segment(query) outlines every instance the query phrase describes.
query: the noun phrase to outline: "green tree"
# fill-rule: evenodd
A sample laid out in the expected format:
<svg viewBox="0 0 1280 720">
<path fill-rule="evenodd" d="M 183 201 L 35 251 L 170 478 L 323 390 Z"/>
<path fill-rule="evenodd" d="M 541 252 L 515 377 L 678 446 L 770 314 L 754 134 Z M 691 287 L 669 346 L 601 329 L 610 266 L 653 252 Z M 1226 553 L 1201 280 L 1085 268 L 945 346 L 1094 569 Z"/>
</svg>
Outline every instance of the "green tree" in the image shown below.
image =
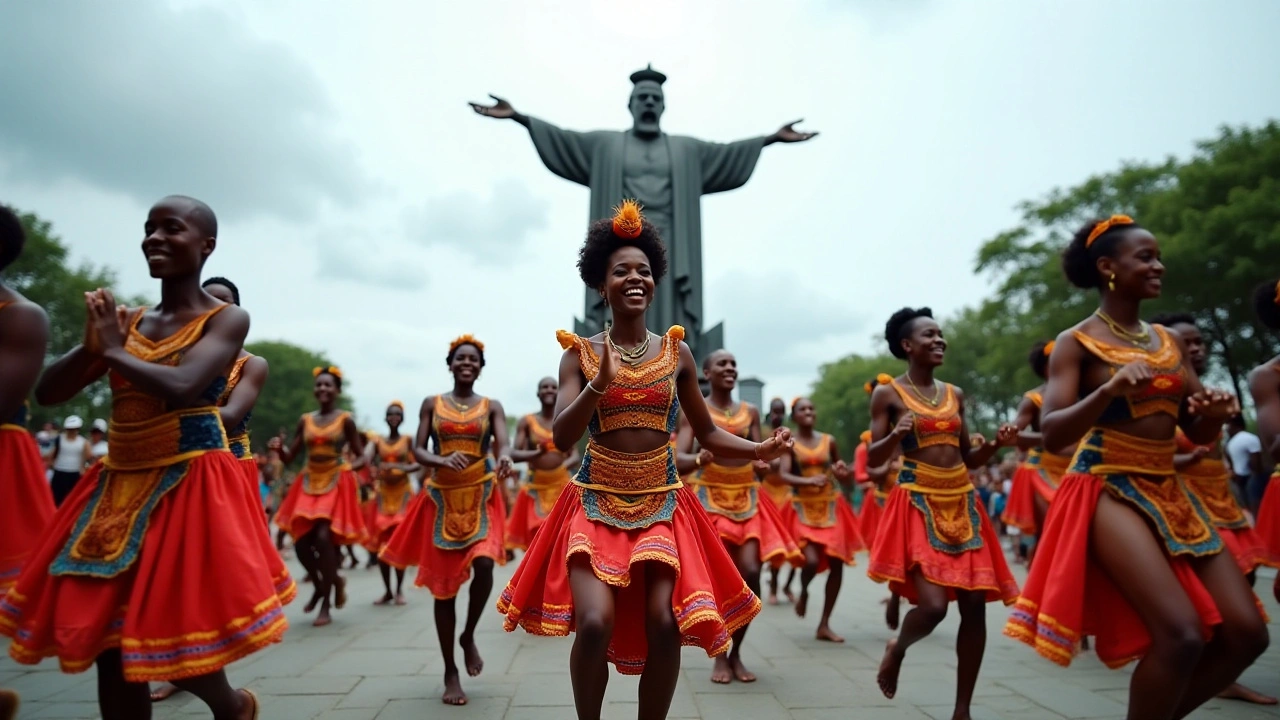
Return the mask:
<svg viewBox="0 0 1280 720">
<path fill-rule="evenodd" d="M 27 236 L 22 256 L 6 270 L 4 278 L 6 283 L 35 303 L 43 307 L 49 318 L 50 328 L 48 355 L 50 361 L 68 351 L 83 339 L 86 316 L 83 293 L 102 288 L 112 287 L 116 281 L 114 270 L 85 263 L 75 266 L 71 264 L 68 246 L 55 234 L 52 224 L 31 213 L 17 211 Z M 32 402 L 32 419 L 34 426 L 75 414 L 87 419 L 106 418 L 109 414 L 110 392 L 105 379 L 91 385 L 69 402 L 53 407 L 40 407 Z M 144 298 L 121 298 L 125 304 L 131 306 L 146 304 Z"/>
<path fill-rule="evenodd" d="M 842 454 L 850 458 L 862 432 L 870 427 L 870 397 L 865 391 L 864 385 L 881 373 L 898 374 L 903 364 L 888 354 L 869 356 L 853 354 L 822 366 L 810 396 L 817 412 L 817 429 L 830 434 L 836 439 Z"/>
<path fill-rule="evenodd" d="M 245 351 L 264 358 L 269 363 L 269 378 L 256 403 L 251 421 L 255 450 L 259 450 L 268 438 L 276 436 L 282 429 L 292 436 L 300 416 L 315 409 L 313 368 L 331 365 L 331 361 L 323 355 L 283 341 L 261 341 L 246 344 Z M 354 413 L 354 408 L 349 395 L 344 393 L 339 399 L 339 406 Z M 348 382 L 344 380 L 344 391 L 349 389 Z"/>
</svg>

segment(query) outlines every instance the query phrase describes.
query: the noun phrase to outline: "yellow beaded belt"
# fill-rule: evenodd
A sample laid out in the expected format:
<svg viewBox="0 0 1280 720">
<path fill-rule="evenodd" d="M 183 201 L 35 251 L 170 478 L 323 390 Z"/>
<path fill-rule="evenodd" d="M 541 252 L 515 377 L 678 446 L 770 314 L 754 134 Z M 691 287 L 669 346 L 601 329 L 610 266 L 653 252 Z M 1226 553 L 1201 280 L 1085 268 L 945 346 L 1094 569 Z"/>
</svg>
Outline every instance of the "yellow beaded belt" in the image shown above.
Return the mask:
<svg viewBox="0 0 1280 720">
<path fill-rule="evenodd" d="M 754 467 L 749 464 L 738 466 L 727 466 L 712 462 L 705 466 L 690 478 L 690 483 L 710 487 L 737 488 L 754 485 L 756 481 Z"/>
<path fill-rule="evenodd" d="M 643 453 L 626 453 L 604 447 L 591 440 L 588 444 L 583 467 L 586 471 L 586 480 L 582 479 L 582 471 L 571 482 L 584 489 L 603 492 L 615 495 L 642 495 L 664 493 L 683 487 L 683 483 L 668 471 L 673 448 L 670 444 Z"/>
<path fill-rule="evenodd" d="M 134 422 L 111 421 L 109 427 L 109 453 L 103 460 L 104 467 L 114 470 L 138 470 L 165 466 L 193 458 L 208 452 L 228 449 L 228 440 L 216 407 L 203 407 L 170 412 L 147 420 Z"/>
<path fill-rule="evenodd" d="M 961 465 L 950 468 L 942 468 L 906 458 L 897 478 L 898 483 L 911 492 L 929 495 L 961 495 L 975 491 L 966 466 Z"/>
<path fill-rule="evenodd" d="M 1138 437 L 1107 428 L 1095 427 L 1077 449 L 1071 465 L 1072 471 L 1100 476 L 1119 474 L 1125 475 L 1132 474 L 1147 476 L 1174 476 L 1176 472 L 1173 463 L 1177 441 L 1172 437 L 1166 440 L 1153 440 Z"/>
<path fill-rule="evenodd" d="M 242 460 L 254 458 L 251 452 L 250 438 L 248 433 L 228 438 L 228 447 L 235 457 Z"/>
</svg>

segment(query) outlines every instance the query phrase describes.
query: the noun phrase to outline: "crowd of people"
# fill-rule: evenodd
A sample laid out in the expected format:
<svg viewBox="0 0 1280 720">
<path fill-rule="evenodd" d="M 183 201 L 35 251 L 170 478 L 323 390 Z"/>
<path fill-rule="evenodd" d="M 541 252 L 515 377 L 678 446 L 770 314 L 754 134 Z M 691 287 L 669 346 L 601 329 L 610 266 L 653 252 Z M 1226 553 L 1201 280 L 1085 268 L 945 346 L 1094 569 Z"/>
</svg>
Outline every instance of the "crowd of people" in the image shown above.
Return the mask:
<svg viewBox="0 0 1280 720">
<path fill-rule="evenodd" d="M 378 605 L 405 604 L 404 573 L 430 592 L 444 670 L 444 704 L 465 704 L 462 679 L 485 669 L 475 630 L 492 601 L 496 565 L 520 561 L 496 601 L 507 630 L 574 638 L 568 658 L 577 715 L 599 718 L 610 670 L 640 675 L 639 718 L 666 717 L 679 675 L 682 645 L 700 646 L 713 659 L 713 683 L 754 682 L 740 651 L 763 603 L 792 602 L 796 616 L 809 617 L 812 581 L 825 574 L 814 638 L 841 644 L 831 621 L 847 569 L 865 552 L 869 578 L 888 586 L 884 621 L 894 632 L 875 677 L 882 694 L 893 699 L 908 650 L 931 633 L 955 605 L 959 616 L 954 719 L 967 720 L 984 655 L 988 603 L 1013 606 L 1004 633 L 1065 666 L 1092 640 L 1099 659 L 1113 668 L 1137 661 L 1129 692 L 1129 718 L 1179 718 L 1216 695 L 1275 702 L 1235 682 L 1269 645 L 1265 616 L 1252 589 L 1258 566 L 1280 566 L 1280 493 L 1266 471 L 1280 461 L 1280 357 L 1258 368 L 1249 379 L 1258 432 L 1247 432 L 1238 397 L 1201 384 L 1210 358 L 1192 314 L 1143 318 L 1142 303 L 1160 296 L 1162 271 L 1158 240 L 1127 216 L 1085 224 L 1064 252 L 1063 267 L 1072 284 L 1099 294 L 1097 311 L 1030 349 L 1029 364 L 1044 382 L 1023 397 L 1016 416 L 984 436 L 966 418 L 966 391 L 937 378 L 949 344 L 929 308 L 903 308 L 888 318 L 883 339 L 902 367 L 869 380 L 867 430 L 853 449 L 817 429 L 817 407 L 805 396 L 759 408 L 734 399 L 738 360 L 724 349 L 695 361 L 678 326 L 651 333 L 645 316 L 668 265 L 662 238 L 633 202 L 590 226 L 577 263 L 581 278 L 610 308 L 611 324 L 592 338 L 558 332 L 563 354 L 556 375 L 537 381 L 539 411 L 520 418 L 511 437 L 503 405 L 475 389 L 486 362 L 484 342 L 463 334 L 442 351 L 453 384 L 420 402 L 416 436 L 401 434 L 406 404 L 389 402 L 383 432 L 362 431 L 339 402 L 345 376 L 338 366 L 314 369 L 315 406 L 255 457 L 248 438 L 252 409 L 270 374 L 267 362 L 243 350 L 250 319 L 231 280 L 201 277 L 204 263 L 217 246 L 217 217 L 199 200 L 174 195 L 150 208 L 141 247 L 162 299 L 154 308 L 125 308 L 106 289 L 86 293 L 84 342 L 46 367 L 47 319 L 40 308 L 0 283 L 0 626 L 19 663 L 56 657 L 65 673 L 97 668 L 100 710 L 107 719 L 150 717 L 150 704 L 181 689 L 199 697 L 219 720 L 257 718 L 258 698 L 229 684 L 224 667 L 285 637 L 284 606 L 297 592 L 282 558 L 286 535 L 312 589 L 305 608 L 324 627 L 349 600 L 342 567 L 361 545 L 385 582 Z M 94 421 L 86 438 L 79 417 L 30 433 L 28 397 L 47 407 L 65 402 L 104 375 L 112 388 L 110 421 Z M 24 237 L 16 215 L 0 211 L 0 273 L 22 253 Z M 1253 298 L 1261 324 L 1280 331 L 1280 282 L 1258 288 Z M 1006 561 L 1005 539 L 1029 573 L 1020 588 Z M 466 586 L 466 610 L 459 629 L 457 598 Z M 0 692 L 0 710 L 16 701 Z"/>
</svg>

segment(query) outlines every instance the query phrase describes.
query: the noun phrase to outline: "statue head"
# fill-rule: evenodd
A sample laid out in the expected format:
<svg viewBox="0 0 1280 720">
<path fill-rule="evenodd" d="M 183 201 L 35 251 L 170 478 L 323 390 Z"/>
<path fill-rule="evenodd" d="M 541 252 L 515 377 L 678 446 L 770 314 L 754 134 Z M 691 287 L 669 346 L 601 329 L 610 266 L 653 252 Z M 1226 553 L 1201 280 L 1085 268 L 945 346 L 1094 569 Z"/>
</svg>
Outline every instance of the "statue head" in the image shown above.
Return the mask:
<svg viewBox="0 0 1280 720">
<path fill-rule="evenodd" d="M 633 128 L 639 135 L 657 135 L 660 131 L 660 119 L 665 109 L 662 85 L 667 79 L 665 75 L 652 69 L 651 65 L 630 75 L 633 86 L 629 102 L 629 109 L 633 117 Z"/>
</svg>

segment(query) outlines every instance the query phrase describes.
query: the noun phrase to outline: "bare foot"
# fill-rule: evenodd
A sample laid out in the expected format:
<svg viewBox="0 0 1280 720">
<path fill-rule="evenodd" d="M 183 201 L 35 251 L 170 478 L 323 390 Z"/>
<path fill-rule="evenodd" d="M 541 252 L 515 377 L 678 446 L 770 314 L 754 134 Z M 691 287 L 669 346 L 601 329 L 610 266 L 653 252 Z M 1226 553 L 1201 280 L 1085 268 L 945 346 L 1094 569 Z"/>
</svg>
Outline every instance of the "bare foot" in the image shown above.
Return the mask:
<svg viewBox="0 0 1280 720">
<path fill-rule="evenodd" d="M 468 674 L 473 677 L 479 676 L 483 669 L 484 663 L 477 647 L 473 636 L 461 635 L 458 642 L 464 651 L 464 662 L 466 666 Z"/>
<path fill-rule="evenodd" d="M 446 671 L 444 682 L 445 682 L 445 690 L 441 698 L 443 703 L 447 705 L 459 706 L 467 704 L 467 697 L 461 687 L 459 675 L 456 670 L 452 672 Z"/>
<path fill-rule="evenodd" d="M 376 606 L 386 606 L 390 605 L 395 601 L 395 597 L 389 591 L 379 599 L 372 603 Z"/>
<path fill-rule="evenodd" d="M 400 606 L 404 606 L 408 604 L 402 592 L 397 592 L 395 598 L 395 605 Z"/>
<path fill-rule="evenodd" d="M 733 678 L 733 672 L 726 655 L 721 655 L 714 658 L 713 670 L 710 678 L 713 683 L 720 684 L 729 684 Z"/>
<path fill-rule="evenodd" d="M 164 700 L 180 691 L 180 689 L 171 683 L 163 682 L 150 691 L 150 698 L 152 702 L 159 702 Z"/>
<path fill-rule="evenodd" d="M 1250 703 L 1262 705 L 1275 705 L 1278 703 L 1277 699 L 1260 693 L 1238 683 L 1234 683 L 1216 697 L 1227 699 L 1235 699 Z"/>
<path fill-rule="evenodd" d="M 19 697 L 15 691 L 6 689 L 0 690 L 0 720 L 13 720 L 16 716 L 20 703 Z"/>
<path fill-rule="evenodd" d="M 816 632 L 815 638 L 820 641 L 825 641 L 837 643 L 844 643 L 845 639 L 832 631 L 828 626 L 824 624 L 819 627 Z"/>
<path fill-rule="evenodd" d="M 783 594 L 787 601 L 793 603 L 797 600 L 791 589 L 789 587 L 783 589 Z"/>
<path fill-rule="evenodd" d="M 328 608 L 322 608 L 313 624 L 314 627 L 321 627 L 326 626 L 332 623 L 332 619 L 329 612 Z"/>
<path fill-rule="evenodd" d="M 790 597 L 795 603 L 795 611 L 798 617 L 804 618 L 807 611 L 807 604 L 809 597 L 807 588 L 802 590 L 798 600 Z"/>
<path fill-rule="evenodd" d="M 312 613 L 323 598 L 323 597 L 317 584 L 312 596 L 304 607 L 304 613 Z"/>
<path fill-rule="evenodd" d="M 245 689 L 241 689 L 237 692 L 244 698 L 238 715 L 241 720 L 258 720 L 260 710 L 258 697 L 252 691 Z"/>
<path fill-rule="evenodd" d="M 337 576 L 334 582 L 335 593 L 334 604 L 335 608 L 340 609 L 344 608 L 347 602 L 347 593 L 346 595 L 347 582 L 342 576 Z"/>
<path fill-rule="evenodd" d="M 768 595 L 767 602 L 770 606 L 775 606 L 779 604 L 779 601 L 776 592 L 772 592 Z"/>
<path fill-rule="evenodd" d="M 877 682 L 882 692 L 886 698 L 892 699 L 896 692 L 903 655 L 897 651 L 898 640 L 895 638 L 888 641 L 885 652 L 877 676 Z"/>
<path fill-rule="evenodd" d="M 893 594 L 885 601 L 886 609 L 885 621 L 889 629 L 894 631 L 898 630 L 900 617 L 900 596 Z"/>
<path fill-rule="evenodd" d="M 746 669 L 739 656 L 730 657 L 729 663 L 732 668 L 734 677 L 737 681 L 745 683 L 755 682 L 757 678 L 753 673 Z"/>
</svg>

